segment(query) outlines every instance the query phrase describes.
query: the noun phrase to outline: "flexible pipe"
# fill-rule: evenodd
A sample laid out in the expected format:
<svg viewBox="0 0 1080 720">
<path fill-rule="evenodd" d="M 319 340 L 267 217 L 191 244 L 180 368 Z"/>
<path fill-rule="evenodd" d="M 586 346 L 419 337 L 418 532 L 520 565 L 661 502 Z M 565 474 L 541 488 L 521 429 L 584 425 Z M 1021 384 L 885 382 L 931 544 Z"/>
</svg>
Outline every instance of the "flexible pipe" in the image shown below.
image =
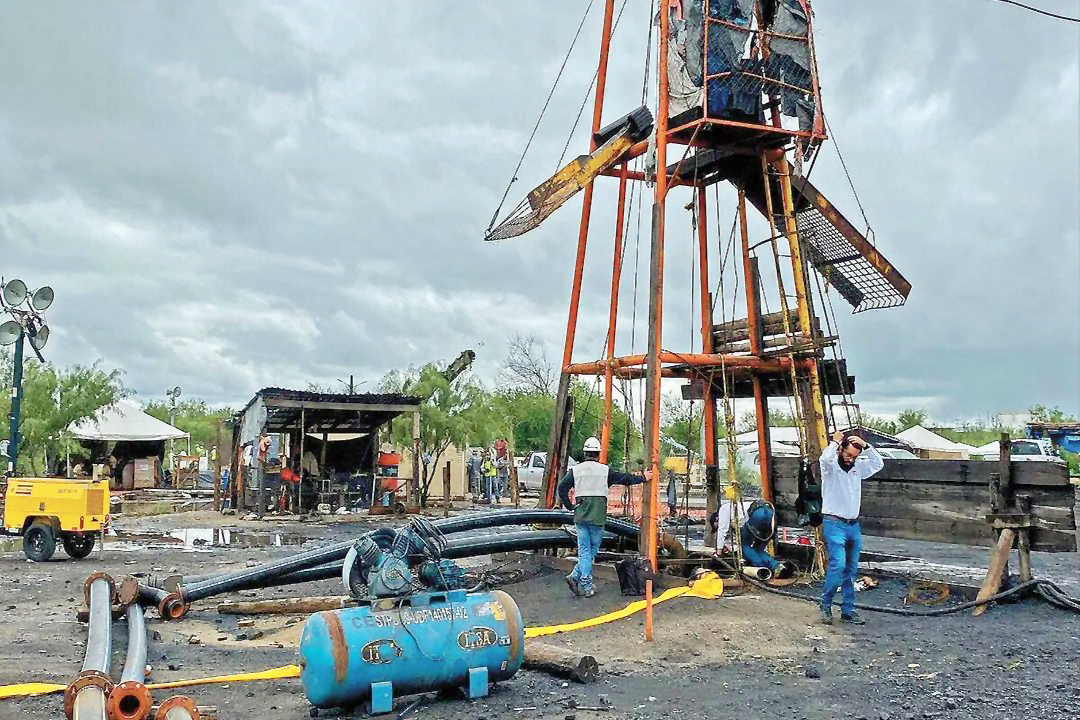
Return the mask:
<svg viewBox="0 0 1080 720">
<path fill-rule="evenodd" d="M 969 601 L 952 607 L 926 610 L 917 610 L 877 606 L 858 603 L 854 605 L 856 609 L 903 616 L 924 617 L 936 617 L 960 612 L 984 605 L 1034 589 L 1042 598 L 1065 609 L 1072 609 L 1048 599 L 1043 593 L 1045 588 L 1051 588 L 1050 592 L 1061 592 L 1059 587 L 1050 581 L 1034 579 L 1020 584 L 982 600 Z M 751 579 L 748 581 L 760 589 L 775 594 L 811 602 L 820 603 L 820 599 L 795 592 L 777 589 Z M 1077 609 L 1072 611 L 1080 612 L 1080 603 Z"/>
<path fill-rule="evenodd" d="M 152 707 L 152 699 L 145 683 L 147 655 L 147 635 L 143 608 L 140 604 L 134 603 L 127 608 L 128 641 L 126 658 L 121 677 L 121 681 L 109 694 L 107 707 L 110 720 L 145 720 L 150 714 Z"/>
<path fill-rule="evenodd" d="M 268 582 L 295 572 L 342 561 L 357 541 L 347 540 L 254 567 L 217 576 L 194 583 L 182 585 L 178 592 L 162 594 L 140 586 L 140 597 L 146 596 L 157 604 L 163 617 L 175 619 L 183 615 L 189 603 L 227 592 L 258 587 L 267 587 Z M 512 525 L 541 523 L 562 524 L 573 522 L 573 511 L 549 509 L 519 509 L 472 514 L 438 520 L 433 523 L 444 534 Z M 638 527 L 622 520 L 608 518 L 605 529 L 619 536 L 632 539 L 637 537 Z M 394 531 L 389 528 L 381 528 L 365 535 L 375 538 Z"/>
<path fill-rule="evenodd" d="M 86 593 L 89 605 L 87 642 L 81 672 L 65 693 L 65 710 L 69 720 L 107 720 L 106 697 L 112 686 L 108 676 L 112 647 L 112 626 L 111 604 L 114 585 L 112 579 L 102 573 L 91 577 Z"/>
</svg>

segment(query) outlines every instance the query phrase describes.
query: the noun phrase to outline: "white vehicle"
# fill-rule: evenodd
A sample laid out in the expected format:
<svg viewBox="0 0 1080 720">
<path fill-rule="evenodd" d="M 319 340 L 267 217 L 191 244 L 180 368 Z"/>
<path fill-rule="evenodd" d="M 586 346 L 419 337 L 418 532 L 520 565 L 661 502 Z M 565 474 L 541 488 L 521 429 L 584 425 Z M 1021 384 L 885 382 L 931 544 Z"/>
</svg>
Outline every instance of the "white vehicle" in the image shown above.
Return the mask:
<svg viewBox="0 0 1080 720">
<path fill-rule="evenodd" d="M 521 462 L 518 467 L 518 481 L 520 490 L 528 492 L 540 492 L 544 482 L 547 460 L 547 452 L 530 452 Z M 571 456 L 568 460 L 568 467 L 574 466 L 576 462 Z"/>
<path fill-rule="evenodd" d="M 919 459 L 917 455 L 905 449 L 899 448 L 876 448 L 883 459 Z"/>
<path fill-rule="evenodd" d="M 1049 440 L 1041 439 L 1020 439 L 1011 441 L 1010 459 L 1016 461 L 1027 461 L 1064 463 L 1065 461 L 1054 453 L 1052 444 Z"/>
</svg>

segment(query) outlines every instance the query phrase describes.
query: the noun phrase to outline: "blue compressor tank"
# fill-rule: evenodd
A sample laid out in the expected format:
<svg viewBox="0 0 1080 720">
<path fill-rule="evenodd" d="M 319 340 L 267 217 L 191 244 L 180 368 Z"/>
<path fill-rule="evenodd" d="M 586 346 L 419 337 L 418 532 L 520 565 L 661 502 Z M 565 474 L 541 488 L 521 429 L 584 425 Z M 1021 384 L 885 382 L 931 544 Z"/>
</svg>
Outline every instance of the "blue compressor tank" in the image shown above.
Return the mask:
<svg viewBox="0 0 1080 720">
<path fill-rule="evenodd" d="M 398 696 L 462 686 L 471 698 L 487 695 L 488 683 L 509 679 L 519 670 L 524 658 L 524 627 L 516 602 L 503 591 L 468 594 L 463 590 L 445 592 L 422 593 L 402 598 L 380 600 L 368 605 L 313 614 L 305 624 L 299 649 L 302 685 L 309 701 L 318 708 L 347 707 L 367 700 L 372 713 L 390 712 L 394 696 Z"/>
</svg>

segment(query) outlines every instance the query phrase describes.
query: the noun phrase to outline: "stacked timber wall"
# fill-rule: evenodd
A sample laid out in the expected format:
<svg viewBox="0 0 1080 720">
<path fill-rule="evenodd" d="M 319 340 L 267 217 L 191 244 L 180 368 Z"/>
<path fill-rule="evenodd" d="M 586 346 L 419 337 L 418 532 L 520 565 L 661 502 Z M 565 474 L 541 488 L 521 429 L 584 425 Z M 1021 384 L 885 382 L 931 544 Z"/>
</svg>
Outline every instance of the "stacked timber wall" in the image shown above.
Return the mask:
<svg viewBox="0 0 1080 720">
<path fill-rule="evenodd" d="M 863 532 L 869 535 L 980 546 L 993 546 L 995 534 L 985 517 L 990 513 L 990 482 L 1001 466 L 996 462 L 952 460 L 887 460 L 883 470 L 863 483 L 861 516 Z M 1030 496 L 1036 524 L 1032 537 L 1032 549 L 1053 552 L 1077 551 L 1076 518 L 1074 512 L 1076 489 L 1070 484 L 1067 469 L 1057 463 L 1013 461 L 1010 470 L 1012 486 L 1016 496 Z M 794 526 L 797 521 L 795 506 L 799 460 L 795 458 L 774 458 L 772 465 L 772 485 L 779 524 Z"/>
</svg>

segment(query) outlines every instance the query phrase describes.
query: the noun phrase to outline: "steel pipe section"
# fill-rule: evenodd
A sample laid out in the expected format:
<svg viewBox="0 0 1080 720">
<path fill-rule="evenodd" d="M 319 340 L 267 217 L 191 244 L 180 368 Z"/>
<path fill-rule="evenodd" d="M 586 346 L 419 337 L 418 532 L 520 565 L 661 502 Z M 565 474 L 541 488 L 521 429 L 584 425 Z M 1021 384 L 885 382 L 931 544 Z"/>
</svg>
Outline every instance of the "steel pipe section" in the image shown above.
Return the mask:
<svg viewBox="0 0 1080 720">
<path fill-rule="evenodd" d="M 189 698 L 185 696 L 173 696 L 161 703 L 155 716 L 155 720 L 200 720 L 200 715 L 194 702 Z"/>
<path fill-rule="evenodd" d="M 75 681 L 65 691 L 65 713 L 69 720 L 107 720 L 106 697 L 112 689 L 112 682 L 108 675 L 112 649 L 112 603 L 115 587 L 112 578 L 103 573 L 95 573 L 88 578 L 84 591 L 89 605 L 88 636 L 82 669 Z"/>
<path fill-rule="evenodd" d="M 121 682 L 113 688 L 108 697 L 107 709 L 110 720 L 145 720 L 149 717 L 152 707 L 151 695 L 145 684 L 145 677 L 147 658 L 147 635 L 143 607 L 137 603 L 127 606 L 127 618 L 128 632 L 127 655 L 121 677 Z"/>
<path fill-rule="evenodd" d="M 293 573 L 335 563 L 340 573 L 345 558 L 355 543 L 354 539 L 336 543 L 254 567 L 212 577 L 196 582 L 182 585 L 177 592 L 169 593 L 155 588 L 139 587 L 139 595 L 147 602 L 153 602 L 164 619 L 178 619 L 184 615 L 190 603 L 224 593 L 247 589 L 323 579 L 334 575 L 324 575 L 322 570 L 285 581 Z M 552 509 L 517 509 L 512 510 L 478 513 L 437 520 L 432 523 L 446 535 L 472 530 L 527 524 L 565 524 L 573 522 L 573 511 Z M 638 527 L 626 521 L 609 518 L 605 526 L 608 531 L 620 537 L 637 539 Z M 384 539 L 389 543 L 395 531 L 390 528 L 380 528 L 365 534 L 378 542 Z"/>
</svg>

